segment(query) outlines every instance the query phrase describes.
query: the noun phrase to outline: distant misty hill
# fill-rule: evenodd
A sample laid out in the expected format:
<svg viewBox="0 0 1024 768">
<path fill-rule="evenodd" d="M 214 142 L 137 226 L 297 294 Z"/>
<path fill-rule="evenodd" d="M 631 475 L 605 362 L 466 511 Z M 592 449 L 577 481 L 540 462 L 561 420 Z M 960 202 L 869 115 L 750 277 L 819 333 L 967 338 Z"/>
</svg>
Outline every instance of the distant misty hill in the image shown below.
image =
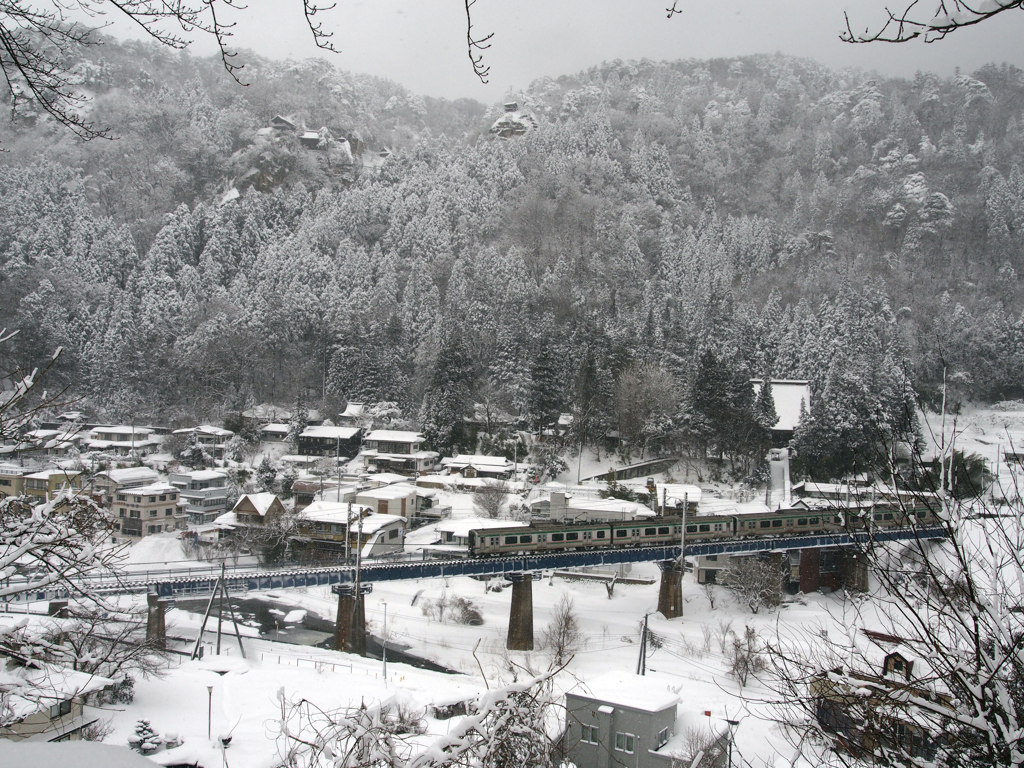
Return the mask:
<svg viewBox="0 0 1024 768">
<path fill-rule="evenodd" d="M 944 79 L 922 73 L 910 81 L 844 71 L 782 56 L 668 63 L 613 62 L 570 77 L 537 81 L 514 99 L 523 129 L 491 134 L 505 107 L 418 97 L 385 80 L 339 72 L 323 61 L 281 64 L 247 55 L 246 90 L 234 85 L 217 65 L 143 45 L 107 43 L 81 65 L 82 87 L 95 95 L 92 116 L 122 138 L 84 143 L 46 124 L 3 124 L 4 167 L 0 175 L 0 325 L 22 329 L 14 354 L 29 363 L 66 348 L 53 376 L 113 418 L 130 410 L 168 416 L 214 415 L 255 401 L 294 402 L 300 393 L 329 403 L 392 401 L 448 447 L 467 437 L 439 432 L 483 401 L 540 423 L 576 408 L 600 434 L 621 424 L 625 382 L 644 386 L 656 368 L 670 400 L 659 435 L 685 430 L 704 351 L 737 376 L 810 379 L 815 398 L 826 395 L 865 417 L 899 411 L 907 388 L 933 398 L 945 365 L 958 399 L 1000 399 L 1024 395 L 1024 324 L 1021 319 L 1024 233 L 1024 72 L 1004 65 Z"/>
</svg>

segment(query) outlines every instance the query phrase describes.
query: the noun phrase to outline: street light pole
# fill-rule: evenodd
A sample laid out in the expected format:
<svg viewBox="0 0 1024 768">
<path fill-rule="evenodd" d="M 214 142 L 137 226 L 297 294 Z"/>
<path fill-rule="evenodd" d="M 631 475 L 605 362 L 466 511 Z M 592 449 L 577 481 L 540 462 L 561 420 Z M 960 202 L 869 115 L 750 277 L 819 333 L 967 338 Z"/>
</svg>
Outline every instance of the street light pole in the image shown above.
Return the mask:
<svg viewBox="0 0 1024 768">
<path fill-rule="evenodd" d="M 213 688 L 212 684 L 207 686 L 208 692 L 208 739 L 212 738 L 211 737 L 212 729 L 212 694 Z"/>
<path fill-rule="evenodd" d="M 735 728 L 739 725 L 739 721 L 727 719 L 726 720 L 730 727 L 728 746 L 728 768 L 732 768 L 732 750 Z"/>
</svg>

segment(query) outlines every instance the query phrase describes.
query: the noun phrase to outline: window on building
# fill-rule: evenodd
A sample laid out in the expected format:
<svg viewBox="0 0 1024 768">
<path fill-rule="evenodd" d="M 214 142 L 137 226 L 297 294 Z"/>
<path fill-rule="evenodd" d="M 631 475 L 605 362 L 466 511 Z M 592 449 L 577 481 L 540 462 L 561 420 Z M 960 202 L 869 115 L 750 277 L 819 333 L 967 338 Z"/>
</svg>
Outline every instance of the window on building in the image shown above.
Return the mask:
<svg viewBox="0 0 1024 768">
<path fill-rule="evenodd" d="M 117 501 L 126 501 L 126 494 L 117 494 Z"/>
<path fill-rule="evenodd" d="M 71 713 L 72 702 L 69 700 L 65 700 L 52 705 L 49 709 L 49 715 L 51 719 L 55 719 Z"/>
<path fill-rule="evenodd" d="M 166 509 L 165 510 L 165 516 L 172 516 L 173 514 L 173 510 L 172 508 L 168 508 Z"/>
<path fill-rule="evenodd" d="M 124 518 L 126 516 L 125 511 L 124 509 L 119 509 L 119 516 L 120 518 Z"/>
<path fill-rule="evenodd" d="M 599 730 L 598 726 L 588 725 L 582 725 L 581 730 L 581 741 L 586 743 L 597 744 L 599 743 Z"/>
<path fill-rule="evenodd" d="M 160 495 L 159 498 L 160 501 L 166 501 L 166 495 Z"/>
<path fill-rule="evenodd" d="M 667 743 L 669 736 L 669 730 L 667 727 L 660 730 L 658 736 L 658 747 L 660 747 Z"/>
<path fill-rule="evenodd" d="M 129 517 L 137 519 L 140 518 L 140 511 L 136 510 L 131 510 L 129 513 Z"/>
<path fill-rule="evenodd" d="M 391 529 L 388 533 L 388 538 L 390 539 L 394 539 L 398 537 L 399 533 L 399 529 L 395 528 L 396 529 Z"/>
<path fill-rule="evenodd" d="M 615 750 L 630 754 L 634 753 L 635 747 L 635 738 L 633 734 L 618 732 L 615 737 Z"/>
<path fill-rule="evenodd" d="M 158 514 L 158 510 L 150 510 L 149 512 L 149 516 L 152 517 L 156 517 Z"/>
</svg>

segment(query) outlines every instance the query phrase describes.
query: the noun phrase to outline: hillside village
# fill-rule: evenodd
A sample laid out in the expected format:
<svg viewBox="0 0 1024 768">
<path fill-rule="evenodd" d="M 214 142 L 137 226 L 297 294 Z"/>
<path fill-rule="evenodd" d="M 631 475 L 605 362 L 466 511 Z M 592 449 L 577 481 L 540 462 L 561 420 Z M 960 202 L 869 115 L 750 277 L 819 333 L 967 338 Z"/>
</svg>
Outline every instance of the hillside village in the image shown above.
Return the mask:
<svg viewBox="0 0 1024 768">
<path fill-rule="evenodd" d="M 341 71 L 325 60 L 279 62 L 250 55 L 254 80 L 243 92 L 223 80 L 223 61 L 108 39 L 67 59 L 68 82 L 88 90 L 88 117 L 119 132 L 117 141 L 84 141 L 11 93 L 16 118 L 0 130 L 0 765 L 303 768 L 675 768 L 1023 765 L 1024 749 L 1024 476 L 1024 72 L 1009 65 L 899 79 L 778 54 L 684 61 L 617 60 L 508 92 L 492 104 L 418 96 L 392 81 Z"/>
</svg>

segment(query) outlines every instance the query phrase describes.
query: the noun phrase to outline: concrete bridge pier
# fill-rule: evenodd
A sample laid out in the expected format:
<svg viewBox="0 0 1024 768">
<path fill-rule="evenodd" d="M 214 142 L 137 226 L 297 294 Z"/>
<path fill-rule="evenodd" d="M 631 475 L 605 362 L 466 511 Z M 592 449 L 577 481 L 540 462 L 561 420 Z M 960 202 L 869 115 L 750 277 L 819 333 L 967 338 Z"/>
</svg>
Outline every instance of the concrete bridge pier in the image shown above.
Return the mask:
<svg viewBox="0 0 1024 768">
<path fill-rule="evenodd" d="M 147 617 L 146 640 L 151 646 L 160 649 L 166 649 L 166 622 L 165 618 L 166 608 L 166 599 L 161 598 L 155 593 L 147 593 Z"/>
<path fill-rule="evenodd" d="M 658 611 L 668 619 L 676 618 L 683 616 L 682 591 L 682 564 L 677 560 L 658 561 L 661 571 L 661 578 L 658 603 Z"/>
<path fill-rule="evenodd" d="M 532 587 L 532 573 L 514 573 L 509 575 L 513 585 L 508 633 L 506 646 L 508 650 L 529 651 L 534 650 Z"/>
<path fill-rule="evenodd" d="M 338 608 L 336 618 L 334 641 L 334 649 L 363 656 L 366 656 L 366 629 L 364 603 L 363 594 L 356 595 L 351 593 L 338 592 Z"/>
</svg>

